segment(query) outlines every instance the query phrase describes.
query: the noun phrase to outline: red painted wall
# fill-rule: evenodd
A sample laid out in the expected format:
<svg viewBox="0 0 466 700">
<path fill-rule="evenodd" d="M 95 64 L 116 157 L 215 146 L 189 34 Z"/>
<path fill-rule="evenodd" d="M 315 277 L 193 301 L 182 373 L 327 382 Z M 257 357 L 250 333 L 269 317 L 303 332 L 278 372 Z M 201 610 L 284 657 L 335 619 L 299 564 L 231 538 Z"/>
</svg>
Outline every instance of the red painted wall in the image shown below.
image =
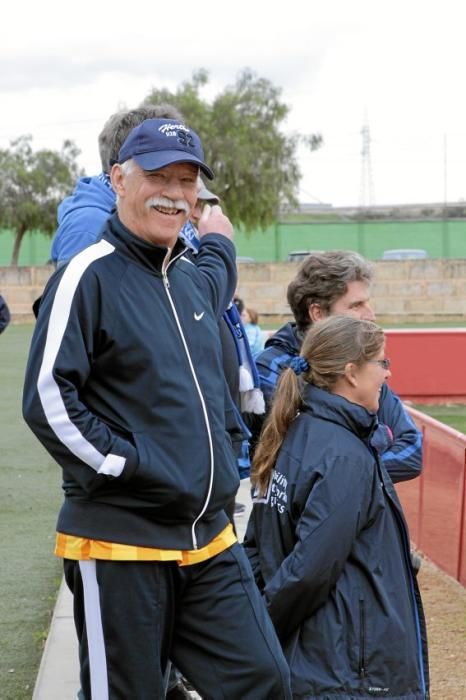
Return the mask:
<svg viewBox="0 0 466 700">
<path fill-rule="evenodd" d="M 439 401 L 466 402 L 466 329 L 387 329 L 386 334 L 386 355 L 392 362 L 392 378 L 388 381 L 391 387 L 401 398 L 422 401 Z"/>
<path fill-rule="evenodd" d="M 414 480 L 397 484 L 396 486 L 409 526 L 411 538 L 418 548 L 442 569 L 466 587 L 466 436 L 461 433 L 414 409 L 408 408 L 418 427 L 423 432 L 423 471 L 420 477 Z"/>
</svg>

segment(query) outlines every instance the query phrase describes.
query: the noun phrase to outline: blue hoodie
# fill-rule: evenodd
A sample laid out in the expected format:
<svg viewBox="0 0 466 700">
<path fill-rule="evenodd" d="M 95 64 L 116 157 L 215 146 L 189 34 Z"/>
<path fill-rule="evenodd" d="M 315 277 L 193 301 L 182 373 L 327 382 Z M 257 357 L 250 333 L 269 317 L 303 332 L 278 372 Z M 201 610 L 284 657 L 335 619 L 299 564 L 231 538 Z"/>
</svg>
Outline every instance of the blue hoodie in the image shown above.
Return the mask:
<svg viewBox="0 0 466 700">
<path fill-rule="evenodd" d="M 57 217 L 59 225 L 52 242 L 51 253 L 51 259 L 57 265 L 67 261 L 80 251 L 96 241 L 100 235 L 105 224 L 115 206 L 116 197 L 114 191 L 106 184 L 101 176 L 92 176 L 79 179 L 73 193 L 64 199 L 58 208 Z"/>
</svg>

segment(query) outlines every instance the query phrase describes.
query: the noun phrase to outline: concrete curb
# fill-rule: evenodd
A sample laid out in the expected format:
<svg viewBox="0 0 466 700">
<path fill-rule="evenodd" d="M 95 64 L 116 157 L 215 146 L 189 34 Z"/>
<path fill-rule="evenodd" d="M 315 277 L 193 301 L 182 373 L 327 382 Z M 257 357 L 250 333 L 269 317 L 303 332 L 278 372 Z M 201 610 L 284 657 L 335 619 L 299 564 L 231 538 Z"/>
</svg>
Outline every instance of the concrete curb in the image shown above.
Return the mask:
<svg viewBox="0 0 466 700">
<path fill-rule="evenodd" d="M 33 695 L 31 700 L 76 700 L 79 684 L 78 647 L 73 618 L 73 603 L 72 596 L 63 578 L 59 591 L 49 632 L 44 649 Z"/>
</svg>

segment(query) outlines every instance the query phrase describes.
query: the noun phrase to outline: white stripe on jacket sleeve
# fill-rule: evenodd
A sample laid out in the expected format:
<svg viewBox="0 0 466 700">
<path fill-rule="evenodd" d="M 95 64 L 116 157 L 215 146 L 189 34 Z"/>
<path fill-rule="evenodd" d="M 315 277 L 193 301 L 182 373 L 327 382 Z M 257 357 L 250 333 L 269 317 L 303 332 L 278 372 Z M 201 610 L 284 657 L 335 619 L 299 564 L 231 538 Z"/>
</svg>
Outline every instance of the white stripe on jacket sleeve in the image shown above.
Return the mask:
<svg viewBox="0 0 466 700">
<path fill-rule="evenodd" d="M 114 252 L 114 246 L 104 239 L 78 253 L 69 263 L 57 288 L 49 319 L 46 342 L 38 379 L 38 393 L 48 423 L 60 441 L 78 458 L 100 473 L 108 473 L 118 477 L 125 465 L 125 458 L 114 454 L 103 455 L 87 440 L 70 419 L 58 386 L 53 375 L 53 369 L 65 332 L 69 318 L 73 298 L 81 278 L 89 265 L 96 260 Z"/>
</svg>

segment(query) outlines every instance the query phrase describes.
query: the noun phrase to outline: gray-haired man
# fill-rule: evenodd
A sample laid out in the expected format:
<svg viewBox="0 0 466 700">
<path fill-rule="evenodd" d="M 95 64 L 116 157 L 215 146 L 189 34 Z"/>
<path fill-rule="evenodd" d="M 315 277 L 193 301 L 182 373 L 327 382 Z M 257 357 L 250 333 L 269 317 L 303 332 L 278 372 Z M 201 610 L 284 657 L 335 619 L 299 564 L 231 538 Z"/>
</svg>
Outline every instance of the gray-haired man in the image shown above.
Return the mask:
<svg viewBox="0 0 466 700">
<path fill-rule="evenodd" d="M 59 515 L 56 554 L 64 558 L 65 576 L 75 598 L 74 612 L 80 647 L 81 683 L 86 700 L 151 699 L 164 697 L 165 675 L 169 657 L 204 698 L 290 698 L 288 668 L 248 564 L 223 508 L 238 488 L 238 474 L 230 443 L 225 437 L 224 388 L 218 320 L 232 297 L 237 279 L 231 224 L 218 206 L 207 207 L 199 223 L 200 247 L 194 262 L 178 235 L 196 203 L 198 170 L 212 178 L 197 134 L 176 120 L 147 120 L 129 134 L 111 171 L 112 186 L 117 196 L 117 212 L 106 223 L 101 238 L 55 272 L 45 290 L 32 343 L 25 383 L 23 411 L 30 427 L 63 469 L 65 501 Z"/>
</svg>

